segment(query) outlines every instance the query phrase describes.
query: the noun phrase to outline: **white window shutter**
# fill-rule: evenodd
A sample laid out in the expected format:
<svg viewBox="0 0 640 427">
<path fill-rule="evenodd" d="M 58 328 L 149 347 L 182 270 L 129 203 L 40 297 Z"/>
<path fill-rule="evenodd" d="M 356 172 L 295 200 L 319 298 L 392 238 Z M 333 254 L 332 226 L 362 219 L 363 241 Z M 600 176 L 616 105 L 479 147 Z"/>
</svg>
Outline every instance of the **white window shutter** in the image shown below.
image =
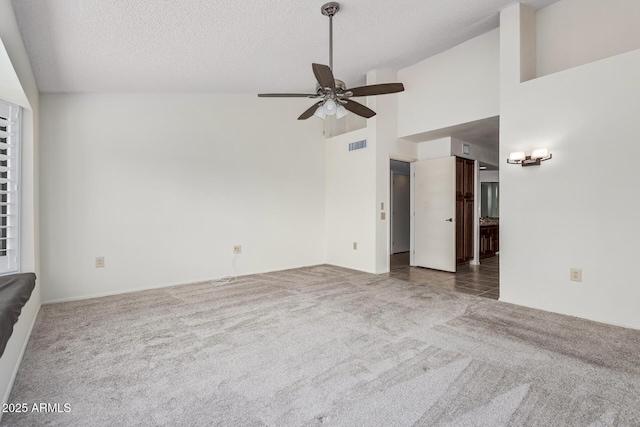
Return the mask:
<svg viewBox="0 0 640 427">
<path fill-rule="evenodd" d="M 20 206 L 19 178 L 20 174 L 20 131 L 21 127 L 20 120 L 20 107 L 0 101 L 0 275 L 19 272 L 19 241 L 20 231 L 19 226 L 20 214 L 19 210 Z"/>
</svg>

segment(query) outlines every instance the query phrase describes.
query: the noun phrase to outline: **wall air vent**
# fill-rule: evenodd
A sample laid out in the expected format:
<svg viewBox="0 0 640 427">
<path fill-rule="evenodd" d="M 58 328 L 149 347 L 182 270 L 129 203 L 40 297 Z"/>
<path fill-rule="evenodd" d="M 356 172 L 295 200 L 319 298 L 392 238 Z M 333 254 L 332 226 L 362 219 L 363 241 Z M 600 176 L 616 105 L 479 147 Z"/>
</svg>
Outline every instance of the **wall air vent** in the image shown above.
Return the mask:
<svg viewBox="0 0 640 427">
<path fill-rule="evenodd" d="M 352 151 L 366 148 L 367 146 L 367 142 L 366 140 L 362 140 L 360 141 L 354 142 L 349 144 L 349 151 Z"/>
</svg>

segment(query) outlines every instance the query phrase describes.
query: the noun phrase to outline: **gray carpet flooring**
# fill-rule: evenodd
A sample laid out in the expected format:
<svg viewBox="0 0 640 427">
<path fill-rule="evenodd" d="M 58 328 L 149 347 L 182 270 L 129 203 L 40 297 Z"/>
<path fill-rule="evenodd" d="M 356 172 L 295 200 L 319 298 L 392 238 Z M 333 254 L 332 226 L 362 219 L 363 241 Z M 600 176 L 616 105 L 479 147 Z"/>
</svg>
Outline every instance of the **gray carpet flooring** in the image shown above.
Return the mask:
<svg viewBox="0 0 640 427">
<path fill-rule="evenodd" d="M 205 283 L 43 306 L 33 331 L 9 401 L 15 403 L 69 403 L 70 412 L 4 413 L 2 426 L 264 426 L 640 426 L 640 332 L 530 309 L 433 287 L 327 265 L 242 277 L 238 282 L 218 287 Z"/>
</svg>

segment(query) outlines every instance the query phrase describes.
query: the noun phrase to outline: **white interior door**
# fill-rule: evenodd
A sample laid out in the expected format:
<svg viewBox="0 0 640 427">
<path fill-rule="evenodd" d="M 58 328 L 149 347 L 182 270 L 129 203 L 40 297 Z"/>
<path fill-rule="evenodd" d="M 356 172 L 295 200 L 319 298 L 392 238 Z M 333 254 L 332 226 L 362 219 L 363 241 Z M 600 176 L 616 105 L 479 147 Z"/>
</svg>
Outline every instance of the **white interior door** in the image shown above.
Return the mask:
<svg viewBox="0 0 640 427">
<path fill-rule="evenodd" d="M 414 219 L 414 261 L 413 265 L 452 272 L 456 272 L 456 220 L 455 216 L 456 206 L 456 170 L 455 157 L 443 158 L 414 162 L 414 201 L 413 205 L 415 214 Z"/>
<path fill-rule="evenodd" d="M 410 177 L 404 174 L 392 173 L 392 253 L 408 252 L 410 249 Z"/>
</svg>

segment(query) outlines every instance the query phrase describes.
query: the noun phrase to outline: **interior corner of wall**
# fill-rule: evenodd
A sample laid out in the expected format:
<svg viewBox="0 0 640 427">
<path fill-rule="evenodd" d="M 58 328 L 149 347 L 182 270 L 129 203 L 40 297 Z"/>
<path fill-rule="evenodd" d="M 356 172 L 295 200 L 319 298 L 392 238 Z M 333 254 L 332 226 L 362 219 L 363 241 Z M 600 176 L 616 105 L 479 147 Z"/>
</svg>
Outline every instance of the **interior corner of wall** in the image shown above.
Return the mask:
<svg viewBox="0 0 640 427">
<path fill-rule="evenodd" d="M 537 69 L 536 22 L 536 11 L 532 8 L 526 5 L 522 5 L 521 9 L 520 48 L 520 82 L 523 82 L 537 78 L 536 67 Z"/>
<path fill-rule="evenodd" d="M 536 77 L 536 12 L 528 6 L 518 2 L 502 10 L 500 14 L 500 70 L 501 86 L 521 83 Z"/>
</svg>

